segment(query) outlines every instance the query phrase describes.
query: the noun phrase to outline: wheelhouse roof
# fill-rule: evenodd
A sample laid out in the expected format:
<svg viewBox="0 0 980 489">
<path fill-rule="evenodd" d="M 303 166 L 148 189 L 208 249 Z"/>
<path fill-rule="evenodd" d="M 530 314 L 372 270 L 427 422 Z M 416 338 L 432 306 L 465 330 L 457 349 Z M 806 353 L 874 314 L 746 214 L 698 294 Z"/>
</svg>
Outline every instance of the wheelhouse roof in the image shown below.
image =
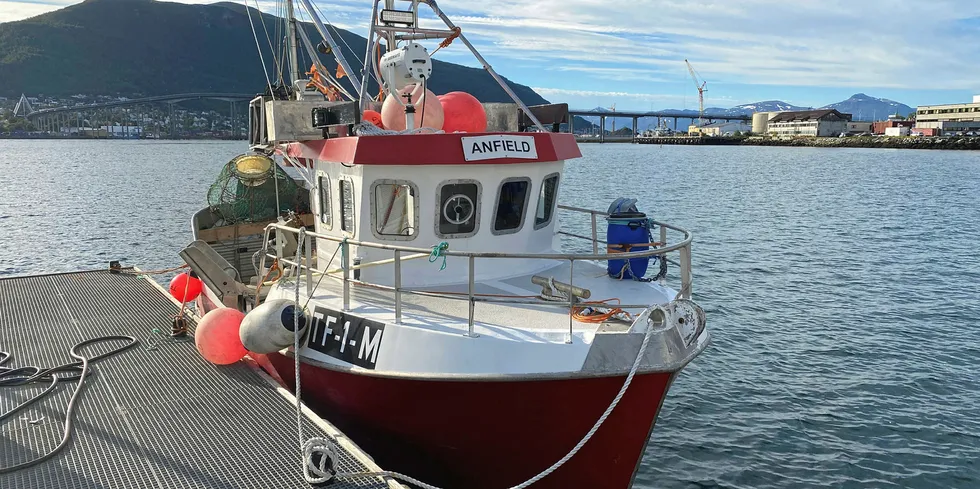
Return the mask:
<svg viewBox="0 0 980 489">
<path fill-rule="evenodd" d="M 544 162 L 551 162 L 581 157 L 581 153 L 572 133 L 455 133 L 396 135 L 356 136 L 292 143 L 288 146 L 288 155 L 292 157 L 342 163 L 350 165 L 487 165 Z M 512 157 L 467 161 L 464 156 L 464 139 L 478 136 L 533 137 L 537 158 L 516 158 Z"/>
</svg>

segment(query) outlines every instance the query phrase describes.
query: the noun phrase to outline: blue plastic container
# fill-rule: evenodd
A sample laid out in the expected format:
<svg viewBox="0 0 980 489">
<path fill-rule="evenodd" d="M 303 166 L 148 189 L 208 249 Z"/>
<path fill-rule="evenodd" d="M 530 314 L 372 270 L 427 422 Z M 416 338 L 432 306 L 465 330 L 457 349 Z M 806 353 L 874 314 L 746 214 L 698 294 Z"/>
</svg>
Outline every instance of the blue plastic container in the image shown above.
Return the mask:
<svg viewBox="0 0 980 489">
<path fill-rule="evenodd" d="M 630 211 L 611 213 L 607 218 L 608 223 L 607 232 L 607 253 L 614 253 L 635 252 L 648 250 L 650 241 L 649 222 L 645 214 L 637 211 L 634 206 Z M 607 261 L 607 271 L 610 277 L 622 279 L 642 278 L 646 273 L 649 263 L 650 257 L 630 258 L 628 268 L 626 264 L 627 260 L 621 259 L 612 259 Z M 631 246 L 636 244 L 642 244 L 645 246 Z"/>
</svg>

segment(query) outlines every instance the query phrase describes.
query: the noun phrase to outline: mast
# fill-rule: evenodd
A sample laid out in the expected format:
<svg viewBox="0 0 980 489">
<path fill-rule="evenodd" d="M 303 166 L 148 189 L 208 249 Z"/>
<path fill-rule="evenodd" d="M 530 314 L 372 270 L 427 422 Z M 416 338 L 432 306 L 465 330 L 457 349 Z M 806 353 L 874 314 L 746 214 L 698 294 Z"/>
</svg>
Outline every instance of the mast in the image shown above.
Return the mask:
<svg viewBox="0 0 980 489">
<path fill-rule="evenodd" d="M 295 84 L 296 81 L 300 79 L 296 31 L 297 27 L 295 18 L 293 0 L 285 0 L 287 21 L 287 48 L 289 60 L 289 78 L 290 84 Z"/>
</svg>

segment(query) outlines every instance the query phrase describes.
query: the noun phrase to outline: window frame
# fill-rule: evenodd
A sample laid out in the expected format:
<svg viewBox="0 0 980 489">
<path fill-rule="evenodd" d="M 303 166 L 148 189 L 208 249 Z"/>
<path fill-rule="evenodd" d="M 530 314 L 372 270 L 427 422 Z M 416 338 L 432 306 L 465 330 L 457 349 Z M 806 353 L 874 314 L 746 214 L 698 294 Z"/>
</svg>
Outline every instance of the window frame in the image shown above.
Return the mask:
<svg viewBox="0 0 980 489">
<path fill-rule="evenodd" d="M 340 224 L 339 224 L 341 231 L 354 235 L 357 227 L 356 220 L 356 198 L 354 182 L 350 178 L 340 177 L 338 179 L 339 196 L 339 211 Z M 346 221 L 346 218 L 344 202 L 344 188 L 345 184 L 349 187 L 351 198 L 351 229 L 347 229 L 345 225 Z"/>
<path fill-rule="evenodd" d="M 332 194 L 332 190 L 330 186 L 330 176 L 322 173 L 318 177 L 317 182 L 320 190 L 317 192 L 318 212 L 318 220 L 325 230 L 333 230 Z M 324 220 L 324 208 L 327 208 L 327 220 Z M 324 192 L 326 192 L 326 202 L 324 202 Z"/>
<path fill-rule="evenodd" d="M 436 187 L 435 192 L 435 201 L 436 201 L 434 229 L 435 235 L 440 238 L 449 239 L 467 238 L 474 236 L 479 233 L 481 222 L 481 210 L 483 194 L 482 189 L 482 183 L 474 179 L 453 179 L 440 182 Z M 468 233 L 459 233 L 445 234 L 440 231 L 440 224 L 442 216 L 443 204 L 441 197 L 443 188 L 448 185 L 457 185 L 460 184 L 474 184 L 477 188 L 476 198 L 474 204 L 474 230 Z"/>
<path fill-rule="evenodd" d="M 419 236 L 420 213 L 420 195 L 418 186 L 412 181 L 400 179 L 379 179 L 372 182 L 370 189 L 370 201 L 371 229 L 374 237 L 381 240 L 391 240 L 410 241 L 415 239 Z M 413 202 L 414 212 L 414 220 L 413 231 L 411 235 L 394 235 L 382 234 L 378 232 L 378 224 L 377 220 L 378 212 L 377 205 L 376 190 L 379 185 L 404 185 L 409 186 L 414 194 Z"/>
<path fill-rule="evenodd" d="M 548 217 L 544 222 L 538 223 L 538 219 L 536 214 L 537 208 L 537 202 L 536 202 L 534 222 L 533 230 L 538 230 L 547 227 L 554 221 L 558 200 L 558 192 L 560 188 L 561 175 L 558 171 L 547 175 L 543 178 L 542 178 L 538 194 L 538 200 L 540 200 L 546 182 L 553 177 L 556 179 L 555 188 L 555 194 Z"/>
<path fill-rule="evenodd" d="M 527 212 L 533 188 L 533 183 L 532 178 L 526 176 L 512 177 L 506 178 L 499 183 L 492 215 L 492 220 L 491 231 L 492 235 L 501 235 L 514 234 L 520 232 L 527 220 Z M 521 213 L 521 217 L 519 225 L 515 228 L 511 229 L 500 230 L 496 229 L 496 220 L 501 200 L 501 194 L 504 185 L 512 182 L 527 182 L 527 188 Z"/>
</svg>

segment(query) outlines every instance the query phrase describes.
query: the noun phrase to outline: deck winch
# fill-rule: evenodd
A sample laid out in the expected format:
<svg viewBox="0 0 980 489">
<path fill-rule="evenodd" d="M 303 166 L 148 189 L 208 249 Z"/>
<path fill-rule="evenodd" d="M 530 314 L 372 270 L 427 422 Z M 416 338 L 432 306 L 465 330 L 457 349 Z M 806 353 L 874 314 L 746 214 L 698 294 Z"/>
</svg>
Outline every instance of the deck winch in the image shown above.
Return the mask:
<svg viewBox="0 0 980 489">
<path fill-rule="evenodd" d="M 294 344 L 294 319 L 295 307 L 293 301 L 285 299 L 274 299 L 261 304 L 244 316 L 239 333 L 242 343 L 248 351 L 263 354 L 275 353 Z M 307 320 L 302 312 L 300 312 L 300 337 L 305 333 Z"/>
</svg>

